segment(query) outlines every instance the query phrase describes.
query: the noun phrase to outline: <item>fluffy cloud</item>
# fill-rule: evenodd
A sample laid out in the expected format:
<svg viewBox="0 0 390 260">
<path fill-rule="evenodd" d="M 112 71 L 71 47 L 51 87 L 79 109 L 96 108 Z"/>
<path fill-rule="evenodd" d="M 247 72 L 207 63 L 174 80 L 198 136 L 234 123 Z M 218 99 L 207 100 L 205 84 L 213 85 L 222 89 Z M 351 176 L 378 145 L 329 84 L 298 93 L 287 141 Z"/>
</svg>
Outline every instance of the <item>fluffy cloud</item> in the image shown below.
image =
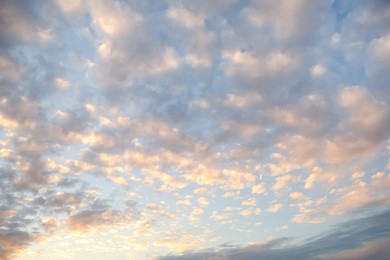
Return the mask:
<svg viewBox="0 0 390 260">
<path fill-rule="evenodd" d="M 273 189 L 277 191 L 281 189 L 287 185 L 291 183 L 296 181 L 297 180 L 296 176 L 295 176 L 288 174 L 276 178 L 276 182 L 273 186 Z"/>
<path fill-rule="evenodd" d="M 300 200 L 302 199 L 304 195 L 300 192 L 294 192 L 290 194 L 289 197 L 295 200 Z"/>
<path fill-rule="evenodd" d="M 253 195 L 254 194 L 261 194 L 265 192 L 266 188 L 265 189 L 265 184 L 263 183 L 259 184 L 258 184 L 251 187 Z"/>
<path fill-rule="evenodd" d="M 202 197 L 197 200 L 200 205 L 205 206 L 209 205 L 209 202 L 206 198 Z"/>
<path fill-rule="evenodd" d="M 256 206 L 256 199 L 254 198 L 250 198 L 242 202 L 242 205 L 245 206 L 254 206 L 252 207 Z"/>
<path fill-rule="evenodd" d="M 284 205 L 280 203 L 277 203 L 267 209 L 269 212 L 274 213 L 280 210 Z"/>
</svg>

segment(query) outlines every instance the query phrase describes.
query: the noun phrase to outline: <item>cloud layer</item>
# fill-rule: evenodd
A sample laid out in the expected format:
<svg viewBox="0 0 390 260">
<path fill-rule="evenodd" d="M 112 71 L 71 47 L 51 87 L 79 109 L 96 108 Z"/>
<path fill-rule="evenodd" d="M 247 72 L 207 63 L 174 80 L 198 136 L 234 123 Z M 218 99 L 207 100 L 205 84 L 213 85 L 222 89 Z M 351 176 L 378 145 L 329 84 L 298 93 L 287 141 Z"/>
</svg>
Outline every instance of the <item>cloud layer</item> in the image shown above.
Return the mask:
<svg viewBox="0 0 390 260">
<path fill-rule="evenodd" d="M 388 209 L 390 198 L 390 80 L 388 71 L 390 66 L 390 6 L 388 1 L 326 1 L 292 0 L 282 4 L 271 0 L 253 1 L 128 1 L 82 1 L 78 0 L 6 1 L 0 4 L 0 259 L 21 259 L 86 258 L 115 251 L 118 259 L 146 259 L 225 245 L 238 244 L 235 249 L 220 251 L 228 257 L 234 254 L 283 254 L 290 249 L 308 259 L 316 243 L 328 242 L 325 237 L 303 245 L 274 250 L 275 246 L 291 242 L 274 237 L 308 237 L 337 223 Z M 348 245 L 318 252 L 336 258 L 354 258 L 355 254 L 380 255 L 388 238 L 373 231 L 373 237 L 364 244 L 352 242 Z M 205 250 L 205 256 L 212 257 L 217 251 Z M 82 243 L 94 245 L 88 251 Z M 269 241 L 258 246 L 257 241 Z"/>
</svg>

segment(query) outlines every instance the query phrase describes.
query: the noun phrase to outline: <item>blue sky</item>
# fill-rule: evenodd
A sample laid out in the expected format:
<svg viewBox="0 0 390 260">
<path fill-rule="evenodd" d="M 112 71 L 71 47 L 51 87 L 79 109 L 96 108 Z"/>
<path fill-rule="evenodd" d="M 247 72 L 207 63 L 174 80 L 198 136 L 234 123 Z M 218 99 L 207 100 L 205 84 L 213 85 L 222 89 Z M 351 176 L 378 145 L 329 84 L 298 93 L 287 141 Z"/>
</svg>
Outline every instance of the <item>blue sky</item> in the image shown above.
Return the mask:
<svg viewBox="0 0 390 260">
<path fill-rule="evenodd" d="M 7 1 L 0 4 L 0 258 L 11 259 L 268 259 L 385 259 L 389 254 L 390 157 L 390 6 L 388 1 L 318 1 L 302 0 L 280 1 L 263 0 L 253 1 L 164 1 L 75 0 Z"/>
</svg>

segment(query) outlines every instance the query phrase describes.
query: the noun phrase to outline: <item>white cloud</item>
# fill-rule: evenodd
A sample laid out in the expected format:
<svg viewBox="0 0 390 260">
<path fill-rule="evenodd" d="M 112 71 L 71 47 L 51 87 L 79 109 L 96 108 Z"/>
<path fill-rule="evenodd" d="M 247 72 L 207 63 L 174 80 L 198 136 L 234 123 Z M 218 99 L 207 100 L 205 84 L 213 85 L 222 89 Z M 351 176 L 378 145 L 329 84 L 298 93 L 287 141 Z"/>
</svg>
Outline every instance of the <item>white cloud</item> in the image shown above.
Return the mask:
<svg viewBox="0 0 390 260">
<path fill-rule="evenodd" d="M 205 188 L 202 187 L 194 189 L 194 191 L 192 191 L 196 194 L 205 194 L 209 191 Z"/>
<path fill-rule="evenodd" d="M 200 208 L 197 208 L 195 209 L 191 212 L 193 215 L 200 215 L 204 213 L 204 210 Z"/>
<path fill-rule="evenodd" d="M 209 205 L 209 201 L 205 198 L 204 197 L 200 197 L 197 201 L 201 206 L 205 206 Z"/>
<path fill-rule="evenodd" d="M 167 17 L 168 17 L 179 24 L 184 26 L 190 29 L 199 27 L 203 26 L 203 20 L 202 16 L 199 15 L 189 11 L 183 7 L 171 6 L 168 11 L 167 13 Z"/>
<path fill-rule="evenodd" d="M 300 192 L 294 192 L 289 195 L 289 196 L 291 199 L 298 200 L 302 200 L 302 199 L 304 195 Z"/>
<path fill-rule="evenodd" d="M 126 30 L 130 29 L 142 20 L 142 15 L 138 13 L 133 10 L 129 9 L 128 5 L 118 2 L 113 2 L 97 1 L 92 4 L 92 15 L 94 20 L 97 24 L 102 30 L 102 31 L 110 36 L 114 37 L 118 36 Z"/>
<path fill-rule="evenodd" d="M 239 212 L 240 215 L 247 216 L 252 215 L 253 211 L 250 209 L 246 209 Z"/>
<path fill-rule="evenodd" d="M 284 187 L 289 184 L 297 181 L 297 177 L 293 175 L 289 174 L 287 174 L 276 178 L 276 182 L 273 186 L 273 189 L 276 191 L 278 191 Z"/>
<path fill-rule="evenodd" d="M 280 210 L 284 205 L 280 203 L 277 203 L 267 209 L 267 211 L 274 213 Z"/>
<path fill-rule="evenodd" d="M 265 183 L 261 183 L 256 185 L 255 185 L 251 187 L 252 193 L 255 194 L 262 194 L 266 191 L 266 187 Z"/>
<path fill-rule="evenodd" d="M 313 66 L 311 70 L 313 76 L 317 77 L 321 77 L 322 76 L 327 72 L 326 68 L 322 65 L 320 64 L 316 64 L 318 65 Z"/>
<path fill-rule="evenodd" d="M 241 203 L 243 206 L 250 206 L 255 207 L 256 205 L 256 199 L 254 198 L 249 198 L 247 199 Z"/>
<path fill-rule="evenodd" d="M 308 178 L 306 179 L 304 187 L 308 189 L 312 188 L 314 183 L 317 182 L 323 182 L 325 186 L 326 185 L 328 186 L 333 184 L 339 176 L 338 176 L 337 172 L 330 170 L 325 170 L 317 166 L 315 166 L 312 170 Z"/>
<path fill-rule="evenodd" d="M 176 205 L 185 206 L 190 206 L 191 204 L 192 203 L 188 200 L 180 200 L 176 202 Z"/>
</svg>

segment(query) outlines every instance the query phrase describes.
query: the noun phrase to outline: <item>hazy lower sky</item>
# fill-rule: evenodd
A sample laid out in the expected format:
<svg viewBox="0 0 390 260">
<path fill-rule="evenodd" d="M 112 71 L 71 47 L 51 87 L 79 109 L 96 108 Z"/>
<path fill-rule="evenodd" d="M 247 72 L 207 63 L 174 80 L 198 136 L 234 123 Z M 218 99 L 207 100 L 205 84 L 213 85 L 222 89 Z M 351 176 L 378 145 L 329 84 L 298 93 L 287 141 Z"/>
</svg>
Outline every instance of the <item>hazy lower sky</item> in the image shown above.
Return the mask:
<svg viewBox="0 0 390 260">
<path fill-rule="evenodd" d="M 0 4 L 0 259 L 34 260 L 215 259 L 265 259 L 269 260 L 336 259 L 386 259 L 390 254 L 390 53 L 390 1 L 382 0 L 240 0 L 39 0 L 2 0 Z"/>
</svg>

